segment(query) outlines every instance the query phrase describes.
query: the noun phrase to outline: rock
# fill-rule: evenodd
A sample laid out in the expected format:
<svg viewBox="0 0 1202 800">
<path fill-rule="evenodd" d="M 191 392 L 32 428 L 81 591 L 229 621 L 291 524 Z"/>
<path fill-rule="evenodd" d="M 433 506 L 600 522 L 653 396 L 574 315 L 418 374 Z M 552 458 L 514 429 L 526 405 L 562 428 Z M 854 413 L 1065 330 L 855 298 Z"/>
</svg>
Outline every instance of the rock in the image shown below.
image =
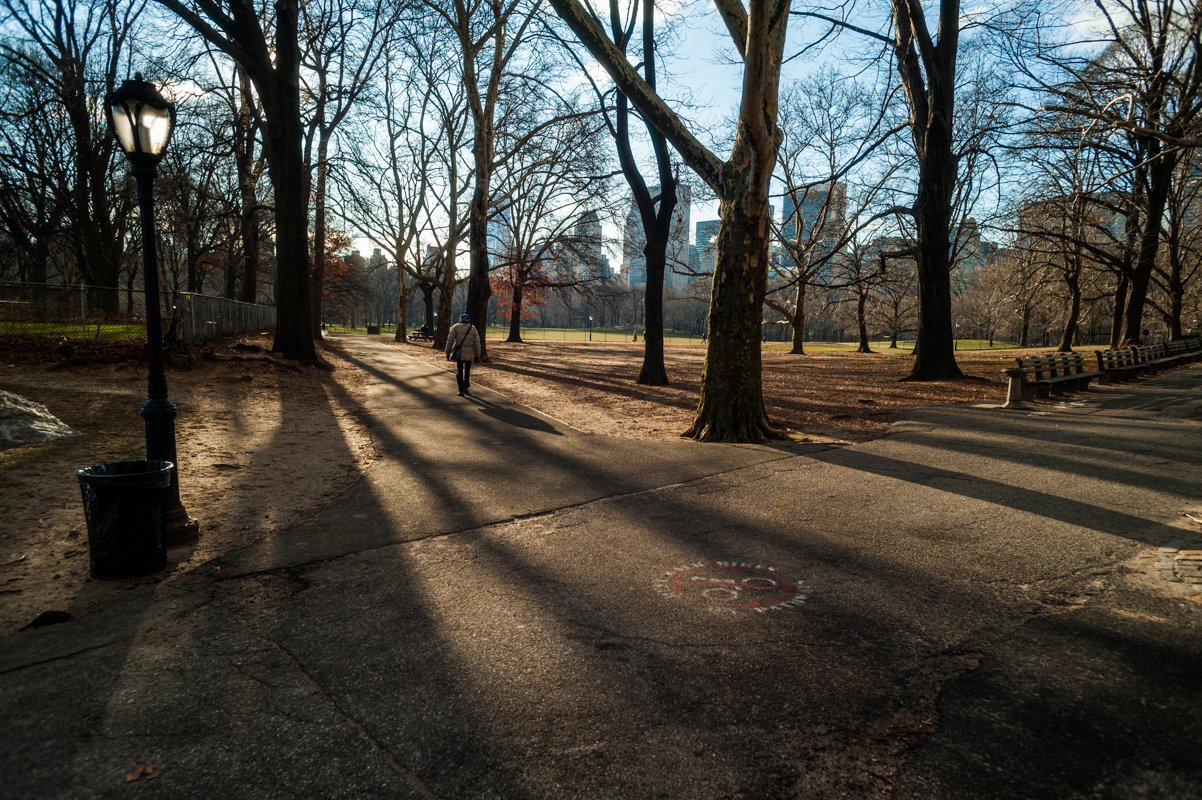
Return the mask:
<svg viewBox="0 0 1202 800">
<path fill-rule="evenodd" d="M 82 435 L 67 426 L 51 414 L 46 407 L 9 392 L 0 390 L 0 443 L 11 445 L 50 441 L 66 437 Z"/>
</svg>

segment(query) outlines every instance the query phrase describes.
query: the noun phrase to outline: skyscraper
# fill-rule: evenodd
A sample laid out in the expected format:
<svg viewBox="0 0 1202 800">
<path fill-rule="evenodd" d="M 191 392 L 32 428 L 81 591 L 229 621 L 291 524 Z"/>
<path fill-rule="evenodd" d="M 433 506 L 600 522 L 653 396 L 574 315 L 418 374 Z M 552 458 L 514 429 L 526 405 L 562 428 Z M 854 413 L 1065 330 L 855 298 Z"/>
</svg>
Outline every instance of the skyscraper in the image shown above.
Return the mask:
<svg viewBox="0 0 1202 800">
<path fill-rule="evenodd" d="M 794 256 L 788 246 L 797 247 L 799 232 L 801 247 L 809 249 L 809 260 L 826 257 L 832 253 L 838 243 L 844 227 L 846 211 L 846 186 L 837 182 L 829 182 L 808 189 L 787 193 L 784 200 L 781 230 L 783 244 L 781 260 L 786 264 L 792 264 Z"/>
<path fill-rule="evenodd" d="M 575 257 L 572 269 L 576 277 L 587 278 L 602 276 L 608 264 L 603 254 L 603 240 L 602 227 L 598 213 L 594 211 L 587 211 L 581 216 L 574 229 L 574 244 L 573 248 Z"/>
<path fill-rule="evenodd" d="M 699 271 L 713 273 L 716 263 L 716 251 L 717 237 L 720 224 L 720 220 L 709 220 L 697 222 L 695 238 L 698 255 Z"/>
</svg>

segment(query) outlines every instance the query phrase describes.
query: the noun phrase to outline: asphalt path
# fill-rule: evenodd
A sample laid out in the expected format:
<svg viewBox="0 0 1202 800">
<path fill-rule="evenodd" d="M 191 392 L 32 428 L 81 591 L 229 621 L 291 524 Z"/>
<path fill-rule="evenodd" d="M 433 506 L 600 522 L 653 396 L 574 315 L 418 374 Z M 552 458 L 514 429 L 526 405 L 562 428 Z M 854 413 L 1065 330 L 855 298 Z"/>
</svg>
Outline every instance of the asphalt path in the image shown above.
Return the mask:
<svg viewBox="0 0 1202 800">
<path fill-rule="evenodd" d="M 642 442 L 585 434 L 484 389 L 456 398 L 454 379 L 367 337 L 345 337 L 341 343 L 373 380 L 365 411 L 380 457 L 356 485 L 316 515 L 187 576 L 145 588 L 87 618 L 13 635 L 0 643 L 0 797 L 343 798 L 1202 798 L 1202 604 L 1163 564 L 1202 545 L 1199 527 L 1183 514 L 1202 511 L 1202 364 L 1021 412 L 959 406 L 914 411 L 882 440 L 852 447 Z M 125 780 L 132 769 L 154 765 L 156 776 Z"/>
</svg>

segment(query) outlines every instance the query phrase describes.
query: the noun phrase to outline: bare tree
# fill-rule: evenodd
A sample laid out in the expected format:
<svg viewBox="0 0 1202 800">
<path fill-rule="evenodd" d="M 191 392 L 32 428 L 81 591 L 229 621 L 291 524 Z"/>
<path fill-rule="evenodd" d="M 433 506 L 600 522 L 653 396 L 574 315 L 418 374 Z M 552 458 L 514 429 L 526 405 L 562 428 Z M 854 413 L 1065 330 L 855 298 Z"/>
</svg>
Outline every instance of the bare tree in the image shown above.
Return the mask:
<svg viewBox="0 0 1202 800">
<path fill-rule="evenodd" d="M 1143 315 L 1162 240 L 1163 222 L 1176 168 L 1184 150 L 1198 146 L 1202 106 L 1202 6 L 1170 0 L 1117 0 L 1113 2 L 1095 0 L 1094 7 L 1103 24 L 1105 47 L 1103 51 L 1083 50 L 1076 41 L 1053 41 L 1048 30 L 1039 31 L 1039 39 L 1014 37 L 1012 51 L 1017 65 L 1036 87 L 1051 96 L 1042 111 L 1077 118 L 1084 132 L 1096 136 L 1098 131 L 1123 132 L 1132 152 L 1135 211 L 1126 220 L 1134 243 L 1133 261 L 1124 270 L 1116 294 L 1116 323 L 1121 313 L 1122 333 L 1114 332 L 1121 342 L 1133 345 L 1141 340 Z"/>
<path fill-rule="evenodd" d="M 317 360 L 312 329 L 308 223 L 307 182 L 302 147 L 304 131 L 300 107 L 300 51 L 298 33 L 298 0 L 279 0 L 270 19 L 260 19 L 256 6 L 246 0 L 230 0 L 225 4 L 210 0 L 156 0 L 183 20 L 210 44 L 238 63 L 254 86 L 262 106 L 265 131 L 263 144 L 273 189 L 276 231 L 277 325 L 273 349 L 288 358 L 311 362 Z"/>
<path fill-rule="evenodd" d="M 1196 149 L 1189 149 L 1179 160 L 1166 202 L 1166 213 L 1163 255 L 1158 260 L 1152 277 L 1164 300 L 1154 304 L 1169 330 L 1170 338 L 1175 341 L 1183 338 L 1186 329 L 1183 323 L 1187 299 L 1191 289 L 1197 294 L 1202 265 L 1202 201 L 1202 175 L 1199 165 L 1202 158 Z"/>
<path fill-rule="evenodd" d="M 397 22 L 399 5 L 387 3 L 369 3 L 362 0 L 322 0 L 301 5 L 300 31 L 302 46 L 302 95 L 308 114 L 304 159 L 309 166 L 313 205 L 312 334 L 320 339 L 321 307 L 327 233 L 327 185 L 330 166 L 330 147 L 337 129 L 347 118 L 354 106 L 373 89 L 376 76 L 387 51 L 392 30 Z"/>
<path fill-rule="evenodd" d="M 542 127 L 542 133 L 504 161 L 496 183 L 494 227 L 498 234 L 490 239 L 494 287 L 502 287 L 508 296 L 499 299 L 510 311 L 509 342 L 521 342 L 520 329 L 524 301 L 537 300 L 543 304 L 551 291 L 581 290 L 608 279 L 601 271 L 600 215 L 606 213 L 613 187 L 606 157 L 601 150 L 603 132 L 597 119 L 577 116 L 562 108 L 552 108 L 543 113 L 562 120 L 548 127 L 542 125 L 542 115 L 537 115 L 526 124 Z M 535 98 L 523 97 L 519 106 L 526 109 L 537 108 Z M 522 128 L 510 121 L 510 130 Z"/>
<path fill-rule="evenodd" d="M 452 211 L 459 205 L 452 199 L 467 188 L 457 171 L 467 119 L 462 90 L 439 80 L 437 64 L 407 59 L 399 49 L 390 49 L 382 66 L 382 94 L 378 117 L 370 118 L 365 128 L 376 133 L 360 143 L 357 156 L 348 159 L 348 177 L 340 184 L 338 209 L 343 221 L 375 245 L 395 269 L 397 326 L 394 341 L 405 342 L 408 324 L 407 313 L 411 294 L 417 287 L 432 289 L 439 284 L 444 265 L 448 265 L 453 281 L 455 245 L 450 245 L 451 258 L 442 258 L 443 247 L 422 253 L 422 232 L 434 233 L 430 204 L 451 195 L 449 205 Z M 451 213 L 452 230 L 461 230 L 462 222 Z M 440 158 L 449 171 L 440 178 L 437 167 Z M 428 306 L 432 306 L 432 295 L 428 294 Z"/>
<path fill-rule="evenodd" d="M 70 223 L 75 262 L 84 279 L 93 285 L 116 289 L 123 262 L 129 207 L 114 184 L 118 177 L 112 160 L 115 142 L 97 108 L 103 95 L 114 88 L 120 63 L 127 55 L 128 41 L 144 7 L 143 2 L 119 3 L 114 0 L 90 0 L 78 3 L 61 0 L 7 0 L 0 8 L 0 23 L 10 34 L 0 45 L 5 71 L 13 70 L 24 80 L 50 87 L 55 105 L 64 115 L 68 164 L 67 185 L 52 185 Z M 116 292 L 101 298 L 101 303 L 116 304 Z M 22 132 L 35 132 L 21 121 Z"/>
<path fill-rule="evenodd" d="M 763 302 L 767 284 L 771 231 L 768 193 L 780 139 L 776 121 L 778 92 L 789 6 L 779 0 L 752 0 L 747 8 L 738 0 L 715 0 L 745 69 L 737 133 L 730 156 L 725 162 L 704 146 L 629 63 L 624 52 L 607 36 L 600 19 L 577 0 L 549 0 L 554 9 L 650 125 L 667 137 L 684 162 L 718 195 L 721 210 L 706 359 L 697 417 L 685 435 L 705 441 L 746 441 L 777 435 L 770 425 L 763 403 L 760 340 Z"/>
<path fill-rule="evenodd" d="M 844 18 L 835 18 L 820 9 L 793 12 L 877 41 L 893 54 L 901 86 L 910 110 L 910 128 L 918 180 L 911 205 L 899 210 L 913 219 L 914 228 L 913 254 L 918 268 L 920 309 L 914 365 L 908 380 L 940 380 L 962 377 L 954 355 L 950 279 L 954 206 L 959 164 L 955 141 L 957 70 L 962 19 L 959 0 L 940 0 L 937 9 L 937 28 L 933 32 L 920 0 L 891 0 L 892 32 L 889 36 L 849 23 L 854 6 L 843 6 Z"/>
<path fill-rule="evenodd" d="M 881 191 L 897 170 L 896 162 L 866 166 L 878 145 L 904 127 L 887 124 L 889 108 L 887 95 L 875 99 L 848 77 L 823 69 L 808 80 L 796 82 L 785 89 L 781 103 L 780 126 L 784 136 L 776 174 L 783 187 L 783 213 L 778 235 L 782 250 L 765 303 L 784 316 L 793 329 L 791 354 L 804 354 L 807 292 L 812 287 L 820 289 L 848 288 L 846 281 L 868 280 L 875 270 L 848 269 L 836 270 L 836 263 L 867 227 L 874 225 L 882 215 L 874 213 L 880 203 Z M 849 179 L 857 181 L 849 193 Z"/>
</svg>

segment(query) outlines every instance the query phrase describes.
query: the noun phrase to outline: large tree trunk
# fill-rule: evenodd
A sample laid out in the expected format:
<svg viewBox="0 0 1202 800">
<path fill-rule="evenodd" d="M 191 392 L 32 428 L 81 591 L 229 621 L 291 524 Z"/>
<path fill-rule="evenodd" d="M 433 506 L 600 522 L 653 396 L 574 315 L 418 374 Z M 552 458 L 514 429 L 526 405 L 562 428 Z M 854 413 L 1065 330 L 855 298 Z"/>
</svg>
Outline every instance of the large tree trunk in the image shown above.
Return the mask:
<svg viewBox="0 0 1202 800">
<path fill-rule="evenodd" d="M 927 182 L 920 178 L 919 201 L 915 208 L 918 232 L 917 258 L 919 274 L 919 294 L 920 310 L 915 349 L 915 362 L 910 375 L 904 380 L 925 381 L 943 380 L 963 377 L 955 358 L 950 279 L 950 243 L 951 195 L 954 185 L 954 167 L 950 181 L 944 176 L 936 181 L 939 187 L 932 187 L 929 175 Z M 927 171 L 941 171 L 931 165 Z M 927 193 L 925 203 L 921 198 Z"/>
<path fill-rule="evenodd" d="M 955 87 L 960 5 L 958 0 L 941 0 L 937 44 L 926 38 L 926 24 L 920 4 L 894 0 L 898 68 L 912 116 L 912 133 L 918 160 L 918 186 L 913 211 L 915 223 L 920 310 L 913 367 L 906 380 L 931 381 L 963 377 L 956 361 L 952 317 L 950 271 L 952 207 L 959 164 L 954 151 Z"/>
<path fill-rule="evenodd" d="M 708 325 L 708 338 L 699 405 L 695 422 L 684 435 L 704 441 L 748 441 L 778 436 L 769 423 L 764 405 L 761 378 L 761 345 L 762 305 L 767 283 L 770 231 L 767 192 L 749 189 L 721 203 L 716 263 Z"/>
<path fill-rule="evenodd" d="M 1147 213 L 1141 236 L 1138 255 L 1131 278 L 1124 319 L 1122 345 L 1137 345 L 1141 343 L 1143 314 L 1150 282 L 1159 249 L 1162 233 L 1162 224 L 1176 160 L 1172 152 L 1161 155 L 1149 168 L 1149 185 L 1147 195 Z M 1157 142 L 1150 149 L 1150 158 L 1156 158 L 1160 149 Z"/>
<path fill-rule="evenodd" d="M 308 204 L 302 146 L 303 128 L 301 121 L 299 93 L 299 58 L 297 32 L 297 7 L 292 0 L 282 0 L 276 6 L 277 48 L 276 64 L 270 79 L 264 81 L 271 91 L 260 91 L 266 118 L 265 148 L 273 189 L 276 217 L 277 303 L 277 325 L 273 350 L 290 359 L 309 362 L 318 360 L 311 327 L 310 273 L 308 235 Z"/>
<path fill-rule="evenodd" d="M 477 125 L 476 143 L 474 147 L 476 168 L 475 187 L 468 212 L 469 218 L 468 230 L 470 251 L 467 302 L 467 310 L 471 323 L 482 331 L 487 325 L 488 307 L 491 294 L 487 231 L 491 170 L 481 164 L 491 164 L 492 151 L 490 134 L 487 147 L 481 145 L 481 125 Z M 485 363 L 488 359 L 485 338 L 482 334 L 480 361 Z M 441 302 L 449 307 L 450 298 L 443 296 Z"/>
<path fill-rule="evenodd" d="M 670 222 L 673 213 L 670 209 L 665 215 L 664 204 L 675 206 L 675 190 L 672 191 L 670 204 L 667 198 L 666 189 L 662 189 L 658 218 L 651 231 L 647 232 L 647 243 L 644 250 L 647 280 L 644 290 L 644 356 L 642 366 L 636 382 L 641 385 L 662 386 L 669 383 L 664 360 L 663 314 L 663 286 L 666 264 L 666 252 Z M 667 219 L 668 224 L 659 224 Z"/>
<path fill-rule="evenodd" d="M 520 332 L 523 295 L 523 290 L 520 282 L 515 282 L 512 291 L 512 306 L 510 314 L 509 329 L 509 333 L 506 341 L 510 343 L 522 343 Z"/>
</svg>

